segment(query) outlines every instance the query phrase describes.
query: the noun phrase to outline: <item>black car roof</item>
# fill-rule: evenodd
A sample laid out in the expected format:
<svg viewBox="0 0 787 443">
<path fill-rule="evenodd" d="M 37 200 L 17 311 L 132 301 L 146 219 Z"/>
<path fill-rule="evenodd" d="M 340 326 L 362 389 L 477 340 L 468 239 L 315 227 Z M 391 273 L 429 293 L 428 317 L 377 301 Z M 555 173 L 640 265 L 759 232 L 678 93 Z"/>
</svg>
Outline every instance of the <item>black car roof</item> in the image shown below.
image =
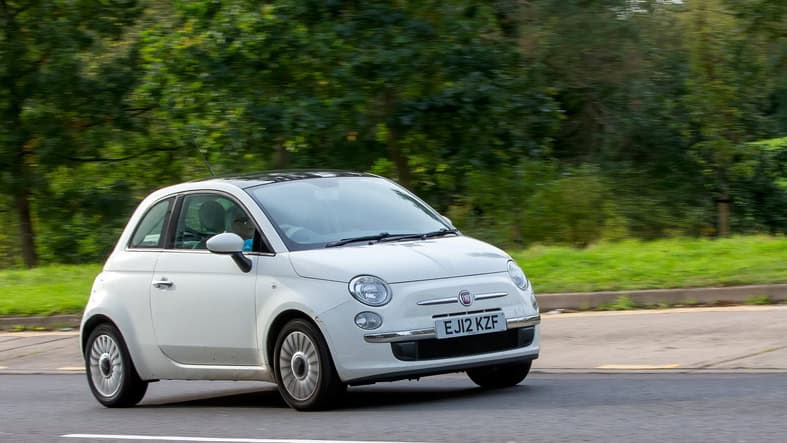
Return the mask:
<svg viewBox="0 0 787 443">
<path fill-rule="evenodd" d="M 244 189 L 267 184 L 299 180 L 319 178 L 356 177 L 379 177 L 376 175 L 368 173 L 336 170 L 272 170 L 266 171 L 236 175 L 226 175 L 210 177 L 203 179 L 193 180 L 194 182 L 209 181 L 225 181 L 238 187 Z"/>
</svg>

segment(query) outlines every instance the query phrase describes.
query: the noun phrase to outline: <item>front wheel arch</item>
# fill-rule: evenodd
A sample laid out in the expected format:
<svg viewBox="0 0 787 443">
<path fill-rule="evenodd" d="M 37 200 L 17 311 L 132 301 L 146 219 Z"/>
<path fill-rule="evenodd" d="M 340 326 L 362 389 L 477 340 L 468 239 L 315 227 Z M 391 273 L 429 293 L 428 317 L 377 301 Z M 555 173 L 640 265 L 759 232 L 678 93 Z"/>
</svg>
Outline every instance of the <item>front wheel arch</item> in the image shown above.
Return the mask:
<svg viewBox="0 0 787 443">
<path fill-rule="evenodd" d="M 319 330 L 320 329 L 316 322 L 308 315 L 300 310 L 292 309 L 288 309 L 278 314 L 277 316 L 268 328 L 265 343 L 265 357 L 267 358 L 267 362 L 271 369 L 273 368 L 273 357 L 276 341 L 280 332 L 285 325 L 292 320 L 297 319 L 301 319 L 311 323 Z"/>
</svg>

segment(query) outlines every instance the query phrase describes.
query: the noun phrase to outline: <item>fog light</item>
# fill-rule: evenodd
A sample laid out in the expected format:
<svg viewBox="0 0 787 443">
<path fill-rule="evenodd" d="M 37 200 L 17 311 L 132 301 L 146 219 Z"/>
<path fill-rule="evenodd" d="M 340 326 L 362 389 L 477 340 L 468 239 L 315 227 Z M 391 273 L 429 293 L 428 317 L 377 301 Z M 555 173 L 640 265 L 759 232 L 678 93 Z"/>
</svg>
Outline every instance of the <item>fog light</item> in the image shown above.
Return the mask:
<svg viewBox="0 0 787 443">
<path fill-rule="evenodd" d="M 383 319 L 379 314 L 372 312 L 365 311 L 360 313 L 355 316 L 355 324 L 360 328 L 366 330 L 373 330 L 378 328 L 382 325 Z"/>
</svg>

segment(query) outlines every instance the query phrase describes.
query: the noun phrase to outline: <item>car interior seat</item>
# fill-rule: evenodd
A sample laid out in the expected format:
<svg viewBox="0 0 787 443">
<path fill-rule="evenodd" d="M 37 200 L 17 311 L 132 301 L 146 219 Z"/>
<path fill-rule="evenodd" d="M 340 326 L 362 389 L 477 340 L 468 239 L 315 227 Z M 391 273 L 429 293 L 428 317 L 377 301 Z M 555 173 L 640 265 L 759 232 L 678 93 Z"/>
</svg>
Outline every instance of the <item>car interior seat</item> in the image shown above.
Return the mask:
<svg viewBox="0 0 787 443">
<path fill-rule="evenodd" d="M 225 221 L 225 210 L 222 205 L 215 201 L 209 200 L 201 204 L 199 208 L 199 218 L 203 232 L 214 234 L 225 232 L 226 228 Z"/>
</svg>

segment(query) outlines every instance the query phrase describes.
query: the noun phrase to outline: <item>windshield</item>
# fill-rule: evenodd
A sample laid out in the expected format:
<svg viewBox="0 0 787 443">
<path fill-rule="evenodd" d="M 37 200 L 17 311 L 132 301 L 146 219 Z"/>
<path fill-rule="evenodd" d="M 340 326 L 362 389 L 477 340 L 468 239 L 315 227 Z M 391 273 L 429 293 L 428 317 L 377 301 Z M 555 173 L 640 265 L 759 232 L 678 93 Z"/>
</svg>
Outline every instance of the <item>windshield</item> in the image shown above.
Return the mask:
<svg viewBox="0 0 787 443">
<path fill-rule="evenodd" d="M 248 190 L 265 212 L 291 251 L 322 248 L 331 243 L 346 239 L 384 234 L 416 234 L 451 229 L 437 213 L 404 189 L 384 179 L 371 177 L 333 177 L 291 181 L 264 185 Z"/>
</svg>

